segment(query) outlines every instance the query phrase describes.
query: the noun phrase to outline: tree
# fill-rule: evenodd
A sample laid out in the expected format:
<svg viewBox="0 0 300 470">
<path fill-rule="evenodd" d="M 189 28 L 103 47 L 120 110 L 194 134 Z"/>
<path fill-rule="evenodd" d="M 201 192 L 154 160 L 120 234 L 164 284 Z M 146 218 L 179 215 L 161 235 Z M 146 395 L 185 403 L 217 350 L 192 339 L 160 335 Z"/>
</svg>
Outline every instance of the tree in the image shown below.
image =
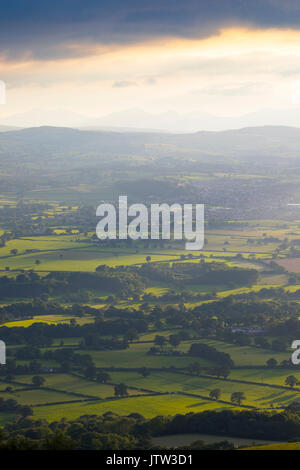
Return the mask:
<svg viewBox="0 0 300 470">
<path fill-rule="evenodd" d="M 91 380 L 95 379 L 95 378 L 97 374 L 97 370 L 95 366 L 93 365 L 91 365 L 85 369 L 84 374 L 86 378 Z"/>
<path fill-rule="evenodd" d="M 210 375 L 214 375 L 218 377 L 218 378 L 222 377 L 225 379 L 228 377 L 231 371 L 231 369 L 227 366 L 220 366 L 215 368 L 209 369 L 207 369 L 207 374 Z"/>
<path fill-rule="evenodd" d="M 45 382 L 46 381 L 45 378 L 44 378 L 40 376 L 33 376 L 32 379 L 32 384 L 38 387 L 42 386 Z"/>
<path fill-rule="evenodd" d="M 286 346 L 287 348 L 286 341 L 283 339 L 276 339 L 272 341 L 271 348 L 272 350 L 277 351 L 283 352 L 286 351 Z"/>
<path fill-rule="evenodd" d="M 244 392 L 233 392 L 231 395 L 231 402 L 235 404 L 240 405 L 242 401 L 246 399 Z"/>
<path fill-rule="evenodd" d="M 148 255 L 146 258 L 146 261 L 149 263 L 151 260 L 151 256 Z"/>
<path fill-rule="evenodd" d="M 114 392 L 115 396 L 119 397 L 120 396 L 125 397 L 123 396 L 128 396 L 128 392 L 127 387 L 125 384 L 121 383 L 122 384 L 115 385 L 114 390 Z"/>
<path fill-rule="evenodd" d="M 235 343 L 241 346 L 244 346 L 251 345 L 251 338 L 243 333 L 238 333 L 240 334 L 234 334 L 234 339 Z"/>
<path fill-rule="evenodd" d="M 298 380 L 295 376 L 292 375 L 288 376 L 285 380 L 285 384 L 293 388 L 297 383 L 298 385 Z"/>
<path fill-rule="evenodd" d="M 169 338 L 169 342 L 173 347 L 177 347 L 180 343 L 181 342 L 180 339 L 179 335 L 170 335 Z"/>
<path fill-rule="evenodd" d="M 225 379 L 229 376 L 231 371 L 230 367 L 225 365 L 226 366 L 222 366 L 219 371 L 220 376 L 224 378 Z"/>
<path fill-rule="evenodd" d="M 161 346 L 165 345 L 167 341 L 165 337 L 160 335 L 156 335 L 154 341 L 157 346 Z"/>
<path fill-rule="evenodd" d="M 150 373 L 149 369 L 145 368 L 147 367 L 142 367 L 139 371 L 140 374 L 144 377 L 146 377 L 150 375 Z"/>
<path fill-rule="evenodd" d="M 44 446 L 45 446 L 45 449 L 50 450 L 73 450 L 75 447 L 76 443 L 67 435 L 61 430 L 56 430 L 54 434 L 46 438 Z"/>
<path fill-rule="evenodd" d="M 201 371 L 201 367 L 199 363 L 197 362 L 194 363 L 189 365 L 188 368 L 190 373 L 193 374 L 200 375 Z"/>
<path fill-rule="evenodd" d="M 104 383 L 106 383 L 111 380 L 111 376 L 107 373 L 103 371 L 102 371 L 98 372 L 98 373 L 96 377 L 97 382 Z"/>
<path fill-rule="evenodd" d="M 60 368 L 61 372 L 68 373 L 71 371 L 72 366 L 70 361 L 65 361 L 61 362 Z"/>
<path fill-rule="evenodd" d="M 40 265 L 41 263 L 42 262 L 38 259 L 36 259 L 35 262 L 36 265 Z"/>
<path fill-rule="evenodd" d="M 220 388 L 216 388 L 216 389 L 211 390 L 209 394 L 209 397 L 214 399 L 217 400 L 220 398 L 221 394 L 221 390 Z"/>
<path fill-rule="evenodd" d="M 27 405 L 23 405 L 20 411 L 21 416 L 25 418 L 25 417 L 32 416 L 33 416 L 33 411 L 31 407 Z"/>
<path fill-rule="evenodd" d="M 127 339 L 129 341 L 137 340 L 139 338 L 138 333 L 138 331 L 136 329 L 132 328 L 130 329 L 126 332 L 125 339 Z"/>
<path fill-rule="evenodd" d="M 272 358 L 271 358 L 266 361 L 268 362 L 266 362 L 268 367 L 273 368 L 277 366 L 277 364 L 278 364 L 276 359 Z"/>
<path fill-rule="evenodd" d="M 261 337 L 257 336 L 254 340 L 255 345 L 262 348 L 267 349 L 271 346 L 265 337 Z"/>
</svg>

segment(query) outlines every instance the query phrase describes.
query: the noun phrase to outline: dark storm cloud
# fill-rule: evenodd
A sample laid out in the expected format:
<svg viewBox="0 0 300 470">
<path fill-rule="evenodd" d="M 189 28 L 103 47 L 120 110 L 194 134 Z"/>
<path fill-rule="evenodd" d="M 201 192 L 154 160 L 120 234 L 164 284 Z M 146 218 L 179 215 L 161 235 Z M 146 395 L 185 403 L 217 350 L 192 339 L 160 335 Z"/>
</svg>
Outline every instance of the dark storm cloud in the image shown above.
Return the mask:
<svg viewBox="0 0 300 470">
<path fill-rule="evenodd" d="M 0 54 L 10 59 L 33 55 L 36 59 L 62 58 L 90 54 L 89 46 L 95 44 L 118 44 L 131 43 L 147 39 L 171 36 L 191 38 L 201 38 L 216 33 L 220 28 L 239 25 L 259 27 L 285 27 L 300 28 L 300 2 L 296 0 L 159 0 L 84 0 L 25 0 L 0 0 Z M 81 48 L 69 48 L 73 44 L 81 44 Z"/>
</svg>

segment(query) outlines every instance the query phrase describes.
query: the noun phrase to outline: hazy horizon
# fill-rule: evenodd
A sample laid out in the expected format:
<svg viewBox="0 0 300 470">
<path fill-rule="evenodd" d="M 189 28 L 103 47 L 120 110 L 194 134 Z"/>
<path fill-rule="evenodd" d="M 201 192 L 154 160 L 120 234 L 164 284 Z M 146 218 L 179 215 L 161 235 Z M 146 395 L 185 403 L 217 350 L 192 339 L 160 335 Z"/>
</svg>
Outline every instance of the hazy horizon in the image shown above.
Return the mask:
<svg viewBox="0 0 300 470">
<path fill-rule="evenodd" d="M 70 127 L 82 129 L 114 129 L 122 131 L 146 131 L 184 133 L 189 133 L 201 131 L 219 131 L 239 129 L 247 127 L 277 126 L 300 127 L 300 107 L 296 107 L 291 113 L 288 108 L 276 113 L 276 110 L 268 109 L 252 113 L 235 116 L 220 116 L 202 112 L 180 113 L 173 110 L 159 113 L 151 113 L 141 109 L 127 109 L 116 112 L 95 117 L 78 113 L 67 109 L 44 109 L 34 108 L 26 112 L 13 114 L 0 118 L 0 126 L 22 128 L 46 126 L 65 127 Z"/>
<path fill-rule="evenodd" d="M 125 2 L 115 0 L 109 3 L 90 1 L 85 5 L 77 1 L 71 4 L 67 1 L 39 6 L 33 0 L 29 0 L 25 9 L 16 10 L 9 4 L 2 6 L 0 22 L 0 78 L 6 85 L 6 104 L 0 106 L 0 124 L 21 126 L 46 125 L 133 127 L 160 130 L 190 132 L 198 130 L 219 130 L 256 125 L 297 125 L 300 120 L 300 69 L 297 65 L 300 54 L 300 32 L 299 27 L 300 5 L 292 0 L 283 3 L 276 0 L 256 0 L 250 3 L 231 0 L 225 3 L 219 0 L 208 3 L 191 1 L 183 6 L 181 2 L 166 0 L 149 4 L 132 0 Z"/>
</svg>

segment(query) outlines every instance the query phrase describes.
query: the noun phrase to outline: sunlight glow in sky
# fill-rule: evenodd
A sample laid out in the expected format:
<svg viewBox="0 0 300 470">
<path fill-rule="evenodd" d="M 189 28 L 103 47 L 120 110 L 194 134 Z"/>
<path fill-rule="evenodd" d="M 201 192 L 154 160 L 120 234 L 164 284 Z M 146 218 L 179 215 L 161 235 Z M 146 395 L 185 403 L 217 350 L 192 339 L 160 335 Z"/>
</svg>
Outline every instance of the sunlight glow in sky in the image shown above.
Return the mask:
<svg viewBox="0 0 300 470">
<path fill-rule="evenodd" d="M 7 88 L 7 104 L 0 107 L 0 118 L 26 112 L 35 108 L 49 110 L 63 109 L 75 114 L 93 118 L 100 117 L 110 113 L 138 107 L 150 113 L 163 113 L 171 110 L 179 113 L 204 112 L 220 116 L 242 115 L 264 109 L 296 108 L 300 102 L 300 31 L 294 27 L 229 26 L 225 25 L 202 36 L 194 28 L 192 37 L 183 37 L 174 33 L 163 36 L 159 34 L 125 41 L 102 42 L 78 37 L 57 40 L 55 55 L 49 45 L 46 53 L 36 52 L 31 44 L 14 54 L 0 50 L 0 79 L 5 81 Z M 290 1 L 290 9 L 295 6 Z"/>
</svg>

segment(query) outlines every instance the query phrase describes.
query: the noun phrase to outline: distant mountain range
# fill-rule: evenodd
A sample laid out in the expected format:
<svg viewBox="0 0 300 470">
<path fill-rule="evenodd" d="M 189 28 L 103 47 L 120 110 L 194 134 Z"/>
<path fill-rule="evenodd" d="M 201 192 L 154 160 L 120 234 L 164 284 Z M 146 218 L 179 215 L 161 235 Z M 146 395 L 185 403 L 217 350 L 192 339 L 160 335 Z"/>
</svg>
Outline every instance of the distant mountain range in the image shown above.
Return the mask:
<svg viewBox="0 0 300 470">
<path fill-rule="evenodd" d="M 51 126 L 73 127 L 82 129 L 107 130 L 118 130 L 124 132 L 138 131 L 147 132 L 160 132 L 185 133 L 197 132 L 201 130 L 212 131 L 219 131 L 229 129 L 238 129 L 246 127 L 273 126 L 285 126 L 300 127 L 300 107 L 296 106 L 293 108 L 276 110 L 268 109 L 240 116 L 214 116 L 210 114 L 202 112 L 179 113 L 174 111 L 152 114 L 139 109 L 129 109 L 119 112 L 115 112 L 99 118 L 91 118 L 69 110 L 61 109 L 49 110 L 33 109 L 23 113 L 0 118 L 0 126 L 33 127 L 44 125 Z"/>
<path fill-rule="evenodd" d="M 69 128 L 53 127 L 44 126 L 0 133 L 0 156 L 11 155 L 12 157 L 34 155 L 41 159 L 54 155 L 60 154 L 69 158 L 76 154 L 109 155 L 116 157 L 122 155 L 148 156 L 156 158 L 165 157 L 178 157 L 182 156 L 195 159 L 207 158 L 211 160 L 228 158 L 241 159 L 248 159 L 252 161 L 264 159 L 271 161 L 278 159 L 300 158 L 300 129 L 296 128 L 280 126 L 251 127 L 238 130 L 232 130 L 217 132 L 202 131 L 188 134 L 180 134 L 140 132 L 87 131 Z"/>
<path fill-rule="evenodd" d="M 292 109 L 280 110 L 263 110 L 253 113 L 240 116 L 216 116 L 202 112 L 194 112 L 182 114 L 173 111 L 157 114 L 150 114 L 138 109 L 132 109 L 114 113 L 98 119 L 90 120 L 85 127 L 91 126 L 100 128 L 107 127 L 131 128 L 156 129 L 178 133 L 182 132 L 189 133 L 203 130 L 210 131 L 219 131 L 231 129 L 238 129 L 246 127 L 254 127 L 270 125 L 273 126 L 285 126 L 300 127 L 300 108 L 296 107 Z"/>
</svg>

